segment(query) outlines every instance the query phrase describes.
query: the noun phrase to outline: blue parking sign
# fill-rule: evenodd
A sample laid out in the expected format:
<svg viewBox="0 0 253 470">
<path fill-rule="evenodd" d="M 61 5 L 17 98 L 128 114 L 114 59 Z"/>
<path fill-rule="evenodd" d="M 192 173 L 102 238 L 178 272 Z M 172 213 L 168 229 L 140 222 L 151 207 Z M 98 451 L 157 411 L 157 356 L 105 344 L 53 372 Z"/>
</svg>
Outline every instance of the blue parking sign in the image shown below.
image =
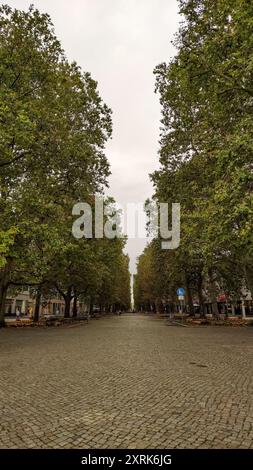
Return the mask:
<svg viewBox="0 0 253 470">
<path fill-rule="evenodd" d="M 178 288 L 177 291 L 177 295 L 180 296 L 185 296 L 185 289 L 183 288 Z"/>
</svg>

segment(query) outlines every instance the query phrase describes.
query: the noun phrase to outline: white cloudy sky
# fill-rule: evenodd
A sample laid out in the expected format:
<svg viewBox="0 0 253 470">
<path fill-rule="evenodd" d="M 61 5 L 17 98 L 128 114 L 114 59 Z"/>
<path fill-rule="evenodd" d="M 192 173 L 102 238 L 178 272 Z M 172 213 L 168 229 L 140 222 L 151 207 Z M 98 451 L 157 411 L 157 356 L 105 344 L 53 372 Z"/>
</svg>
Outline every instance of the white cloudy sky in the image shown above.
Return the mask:
<svg viewBox="0 0 253 470">
<path fill-rule="evenodd" d="M 55 26 L 55 30 L 70 60 L 75 60 L 85 70 L 89 71 L 98 82 L 100 94 L 104 100 L 113 110 L 113 138 L 107 146 L 107 155 L 111 164 L 110 193 L 120 203 L 132 202 L 143 202 L 152 195 L 152 187 L 148 174 L 158 167 L 157 152 L 158 148 L 160 112 L 159 99 L 154 93 L 154 82 L 153 69 L 159 63 L 168 60 L 176 52 L 170 42 L 178 26 L 179 21 L 177 0 L 9 0 L 5 0 L 10 6 L 25 9 L 32 3 L 40 10 L 49 13 Z M 130 265 L 132 273 L 135 269 L 136 257 L 142 252 L 146 240 L 129 240 L 127 246 L 131 261 Z"/>
</svg>

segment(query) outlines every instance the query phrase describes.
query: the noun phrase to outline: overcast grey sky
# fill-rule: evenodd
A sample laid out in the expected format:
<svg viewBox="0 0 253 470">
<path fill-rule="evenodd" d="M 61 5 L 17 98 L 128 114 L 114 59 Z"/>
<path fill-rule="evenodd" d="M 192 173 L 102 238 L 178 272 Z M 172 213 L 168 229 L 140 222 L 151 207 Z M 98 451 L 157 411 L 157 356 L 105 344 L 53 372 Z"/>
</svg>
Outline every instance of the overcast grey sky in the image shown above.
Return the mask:
<svg viewBox="0 0 253 470">
<path fill-rule="evenodd" d="M 49 13 L 55 26 L 56 34 L 61 41 L 69 60 L 75 60 L 85 70 L 90 72 L 93 78 L 98 81 L 100 94 L 104 100 L 113 110 L 113 137 L 107 147 L 107 155 L 111 165 L 110 189 L 109 193 L 119 202 L 143 202 L 152 195 L 152 186 L 148 174 L 158 167 L 158 149 L 160 112 L 159 97 L 154 94 L 154 83 L 153 68 L 161 62 L 166 61 L 176 52 L 170 42 L 178 27 L 179 20 L 177 0 L 9 0 L 5 0 L 10 6 L 25 9 L 32 3 L 40 10 Z M 145 245 L 145 240 L 128 240 L 127 251 L 130 256 L 130 270 L 134 272 L 136 259 Z"/>
</svg>

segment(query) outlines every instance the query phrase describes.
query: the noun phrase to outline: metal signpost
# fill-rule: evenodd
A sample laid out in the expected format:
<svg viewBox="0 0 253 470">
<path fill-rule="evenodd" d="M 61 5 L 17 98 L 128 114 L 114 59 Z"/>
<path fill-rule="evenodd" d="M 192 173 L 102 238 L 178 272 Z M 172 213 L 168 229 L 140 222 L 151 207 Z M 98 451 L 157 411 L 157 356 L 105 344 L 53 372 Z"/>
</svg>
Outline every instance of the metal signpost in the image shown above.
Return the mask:
<svg viewBox="0 0 253 470">
<path fill-rule="evenodd" d="M 185 289 L 181 287 L 177 289 L 177 293 L 180 304 L 181 315 L 182 313 L 183 315 L 183 308 L 185 296 Z"/>
</svg>

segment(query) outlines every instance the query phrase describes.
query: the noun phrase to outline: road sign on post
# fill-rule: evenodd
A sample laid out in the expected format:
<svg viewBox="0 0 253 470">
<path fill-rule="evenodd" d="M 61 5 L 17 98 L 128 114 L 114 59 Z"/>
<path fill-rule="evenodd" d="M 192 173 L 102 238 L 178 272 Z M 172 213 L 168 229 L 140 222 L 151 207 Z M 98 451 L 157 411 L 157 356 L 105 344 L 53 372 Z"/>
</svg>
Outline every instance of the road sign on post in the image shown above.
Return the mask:
<svg viewBox="0 0 253 470">
<path fill-rule="evenodd" d="M 185 295 L 185 289 L 183 288 L 178 288 L 177 291 L 178 298 L 180 295 L 180 297 L 184 297 Z"/>
<path fill-rule="evenodd" d="M 180 309 L 182 315 L 183 313 L 183 308 L 185 296 L 185 289 L 181 287 L 182 288 L 178 288 L 177 291 L 178 299 L 180 303 Z"/>
</svg>

